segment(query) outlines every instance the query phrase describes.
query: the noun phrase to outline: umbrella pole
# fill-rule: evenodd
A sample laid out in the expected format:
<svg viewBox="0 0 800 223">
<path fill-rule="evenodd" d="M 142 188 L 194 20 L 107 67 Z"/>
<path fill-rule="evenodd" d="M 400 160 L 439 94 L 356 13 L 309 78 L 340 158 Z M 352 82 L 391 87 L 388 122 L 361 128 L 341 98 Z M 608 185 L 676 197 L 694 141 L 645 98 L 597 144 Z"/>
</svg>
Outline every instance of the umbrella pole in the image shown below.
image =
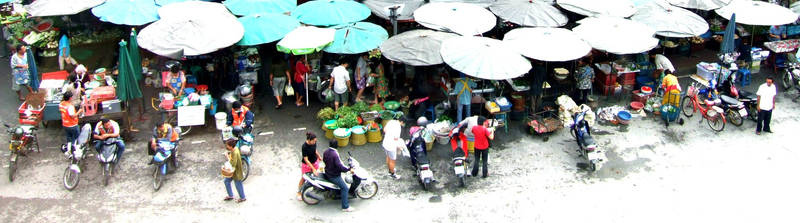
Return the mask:
<svg viewBox="0 0 800 223">
<path fill-rule="evenodd" d="M 309 100 L 308 87 L 307 76 L 308 78 L 307 71 L 304 75 L 305 94 L 306 98 L 306 107 L 309 107 Z M 308 55 L 304 55 L 306 62 L 307 63 L 308 63 L 307 56 Z"/>
<path fill-rule="evenodd" d="M 390 18 L 393 29 L 393 37 L 395 34 L 396 36 L 398 31 L 397 22 L 397 12 L 398 7 L 393 7 L 391 8 L 390 9 Z"/>
</svg>

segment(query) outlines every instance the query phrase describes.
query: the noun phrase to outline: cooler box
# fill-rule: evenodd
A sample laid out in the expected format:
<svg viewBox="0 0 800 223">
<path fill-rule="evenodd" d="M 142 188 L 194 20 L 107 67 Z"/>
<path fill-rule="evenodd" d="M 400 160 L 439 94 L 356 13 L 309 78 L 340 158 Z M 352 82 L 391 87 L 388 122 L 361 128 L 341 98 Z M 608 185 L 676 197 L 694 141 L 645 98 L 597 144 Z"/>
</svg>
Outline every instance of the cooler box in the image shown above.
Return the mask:
<svg viewBox="0 0 800 223">
<path fill-rule="evenodd" d="M 121 106 L 121 101 L 117 99 L 113 99 L 115 100 L 110 100 L 101 102 L 102 108 L 103 113 L 109 113 L 120 112 L 122 111 Z"/>
<path fill-rule="evenodd" d="M 706 80 L 711 80 L 714 78 L 714 74 L 719 70 L 718 65 L 714 64 L 702 63 L 700 63 L 696 65 L 697 69 L 697 75 L 704 78 Z"/>
<path fill-rule="evenodd" d="M 499 97 L 494 100 L 494 101 L 499 107 L 501 112 L 502 111 L 510 111 L 512 104 L 504 97 Z"/>
<path fill-rule="evenodd" d="M 43 112 L 43 120 L 47 121 L 56 120 L 61 120 L 61 116 L 58 103 L 46 103 L 45 108 Z"/>
<path fill-rule="evenodd" d="M 113 100 L 116 99 L 115 88 L 111 86 L 106 86 L 102 87 L 99 87 L 92 90 L 90 98 L 97 101 L 97 102 L 101 102 L 109 100 Z"/>
</svg>

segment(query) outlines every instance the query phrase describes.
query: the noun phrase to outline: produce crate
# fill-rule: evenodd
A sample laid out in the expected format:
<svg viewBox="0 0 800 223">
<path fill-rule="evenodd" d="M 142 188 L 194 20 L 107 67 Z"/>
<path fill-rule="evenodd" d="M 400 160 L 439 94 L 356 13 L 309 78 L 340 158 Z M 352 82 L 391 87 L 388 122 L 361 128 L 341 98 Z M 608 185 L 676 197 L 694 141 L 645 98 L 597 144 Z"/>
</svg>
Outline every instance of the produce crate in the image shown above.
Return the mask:
<svg viewBox="0 0 800 223">
<path fill-rule="evenodd" d="M 624 73 L 619 76 L 621 77 L 620 84 L 625 85 L 634 85 L 636 82 L 636 75 L 637 73 L 632 72 L 630 73 Z"/>
<path fill-rule="evenodd" d="M 596 79 L 599 85 L 606 86 L 613 86 L 617 81 L 617 75 L 613 74 L 606 74 L 602 72 L 596 72 Z"/>
<path fill-rule="evenodd" d="M 37 108 L 32 108 L 34 107 L 29 108 L 27 102 L 23 102 L 18 109 L 19 115 L 19 120 L 20 124 L 27 125 L 38 125 L 42 118 L 41 114 L 44 109 L 45 106 L 40 106 Z"/>
</svg>

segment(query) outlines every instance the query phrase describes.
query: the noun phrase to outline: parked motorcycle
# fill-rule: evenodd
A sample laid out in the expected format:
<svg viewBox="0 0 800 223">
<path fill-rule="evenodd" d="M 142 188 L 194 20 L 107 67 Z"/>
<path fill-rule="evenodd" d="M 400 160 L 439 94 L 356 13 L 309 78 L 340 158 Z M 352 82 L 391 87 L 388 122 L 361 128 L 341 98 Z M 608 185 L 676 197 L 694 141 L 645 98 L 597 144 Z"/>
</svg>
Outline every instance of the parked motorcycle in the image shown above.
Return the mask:
<svg viewBox="0 0 800 223">
<path fill-rule="evenodd" d="M 159 190 L 163 184 L 164 179 L 167 173 L 173 169 L 173 168 L 177 168 L 177 162 L 175 161 L 178 151 L 179 142 L 173 143 L 167 140 L 161 140 L 157 142 L 157 148 L 152 162 L 155 166 L 154 170 L 152 174 L 153 178 L 153 187 L 155 191 Z M 170 168 L 170 162 L 173 165 Z"/>
<path fill-rule="evenodd" d="M 591 130 L 586 120 L 584 120 L 586 111 L 575 114 L 573 123 L 569 128 L 579 147 L 579 151 L 584 158 L 586 158 L 587 163 L 585 163 L 586 167 L 589 171 L 594 171 L 602 167 L 602 165 L 607 159 L 605 153 L 602 149 L 597 148 L 596 143 L 591 134 Z"/>
<path fill-rule="evenodd" d="M 755 122 L 757 119 L 757 114 L 758 110 L 757 105 L 757 96 L 753 93 L 743 90 L 738 89 L 735 85 L 731 84 L 730 81 L 725 81 L 722 86 L 720 92 L 721 95 L 725 95 L 736 99 L 743 104 L 747 112 L 747 116 L 742 117 L 748 117 Z"/>
<path fill-rule="evenodd" d="M 250 169 L 251 161 L 250 157 L 252 154 L 254 149 L 253 146 L 253 142 L 254 138 L 249 128 L 241 128 L 225 127 L 222 131 L 222 137 L 223 141 L 230 138 L 234 138 L 238 139 L 237 146 L 239 148 L 242 162 L 242 169 L 244 177 L 241 181 L 245 181 L 248 178 Z"/>
<path fill-rule="evenodd" d="M 464 151 L 461 147 L 457 147 L 455 151 L 453 151 L 452 160 L 453 168 L 455 176 L 458 178 L 460 186 L 465 187 L 466 185 L 466 173 L 467 169 L 466 158 L 464 155 Z"/>
<path fill-rule="evenodd" d="M 26 125 L 22 125 L 13 127 L 8 124 L 3 124 L 7 128 L 6 132 L 10 135 L 9 146 L 10 152 L 8 176 L 10 183 L 15 179 L 15 174 L 17 167 L 19 156 L 26 156 L 27 153 L 32 151 L 35 149 L 39 153 L 39 147 L 38 143 L 37 130 L 36 126 Z"/>
<path fill-rule="evenodd" d="M 726 95 L 719 95 L 722 102 L 721 105 L 724 111 L 727 118 L 730 122 L 736 126 L 740 126 L 743 124 L 743 120 L 748 116 L 748 112 L 746 107 L 744 103 L 734 98 L 730 97 Z"/>
<path fill-rule="evenodd" d="M 788 90 L 792 88 L 800 90 L 800 64 L 794 63 L 789 63 L 788 66 L 783 72 L 781 79 L 781 86 L 782 86 L 784 90 Z"/>
<path fill-rule="evenodd" d="M 97 157 L 102 169 L 103 179 L 103 185 L 107 186 L 112 173 L 116 165 L 116 161 L 118 160 L 117 153 L 118 148 L 117 147 L 117 138 L 108 138 L 102 142 L 101 149 Z"/>
<path fill-rule="evenodd" d="M 70 163 L 65 170 L 63 179 L 64 187 L 70 191 L 77 187 L 80 179 L 81 168 L 85 163 L 83 162 L 89 151 L 89 137 L 91 133 L 91 124 L 85 124 L 81 129 L 78 139 L 73 142 L 69 142 L 63 145 L 62 150 L 70 161 Z"/>
<path fill-rule="evenodd" d="M 421 136 L 412 136 L 412 140 L 407 143 L 407 147 L 412 157 L 412 165 L 415 169 L 420 183 L 423 187 L 424 190 L 428 190 L 431 188 L 431 184 L 434 180 L 433 177 L 433 173 L 430 166 L 431 163 L 427 156 L 426 144 Z M 416 134 L 422 134 L 417 132 Z"/>
<path fill-rule="evenodd" d="M 302 176 L 306 182 L 302 187 L 301 191 L 302 199 L 307 205 L 315 205 L 325 199 L 340 199 L 339 187 L 321 176 L 316 176 L 311 173 L 307 173 Z M 349 186 L 353 183 L 353 179 L 356 178 L 362 180 L 355 192 L 356 196 L 362 199 L 369 199 L 373 197 L 377 194 L 379 188 L 377 182 L 373 180 L 368 172 L 364 168 L 360 166 L 359 162 L 348 152 L 348 165 L 351 169 L 353 173 L 344 176 L 344 180 Z"/>
</svg>

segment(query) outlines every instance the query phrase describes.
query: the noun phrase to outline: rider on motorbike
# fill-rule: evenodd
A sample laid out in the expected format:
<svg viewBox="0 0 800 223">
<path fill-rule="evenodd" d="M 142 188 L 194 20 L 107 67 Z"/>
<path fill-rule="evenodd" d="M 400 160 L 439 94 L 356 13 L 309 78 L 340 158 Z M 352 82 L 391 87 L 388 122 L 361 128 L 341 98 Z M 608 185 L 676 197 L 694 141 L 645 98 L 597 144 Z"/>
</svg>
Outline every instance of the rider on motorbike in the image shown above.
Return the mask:
<svg viewBox="0 0 800 223">
<path fill-rule="evenodd" d="M 95 149 L 99 154 L 103 146 L 105 140 L 111 138 L 117 138 L 116 142 L 117 150 L 116 154 L 117 158 L 114 162 L 118 162 L 121 159 L 125 149 L 125 145 L 123 141 L 120 136 L 120 128 L 118 123 L 112 120 L 104 118 L 96 124 L 92 137 L 96 140 L 95 145 Z"/>
<path fill-rule="evenodd" d="M 173 144 L 177 144 L 179 137 L 179 132 L 175 131 L 175 129 L 168 123 L 161 121 L 155 126 L 153 130 L 153 138 L 151 139 L 149 151 L 150 155 L 154 155 L 156 151 L 157 147 L 157 142 L 162 141 L 169 141 Z M 173 157 L 173 161 L 177 159 Z M 151 161 L 152 163 L 152 158 Z"/>
<path fill-rule="evenodd" d="M 252 124 L 254 121 L 254 113 L 247 107 L 242 105 L 240 101 L 236 101 L 232 103 L 232 108 L 229 115 L 227 116 L 227 120 L 226 124 L 235 128 L 240 127 L 238 128 L 243 128 L 244 132 L 250 132 L 252 129 Z"/>
<path fill-rule="evenodd" d="M 323 161 L 325 165 L 325 171 L 323 175 L 325 179 L 336 185 L 340 188 L 342 212 L 351 212 L 355 210 L 349 206 L 348 198 L 348 194 L 353 197 L 355 197 L 355 190 L 359 185 L 361 180 L 357 177 L 353 177 L 353 181 L 348 190 L 347 184 L 341 176 L 341 173 L 352 171 L 349 167 L 345 166 L 340 159 L 339 154 L 336 148 L 338 148 L 338 142 L 335 140 L 330 140 L 329 147 L 323 154 Z"/>
</svg>

